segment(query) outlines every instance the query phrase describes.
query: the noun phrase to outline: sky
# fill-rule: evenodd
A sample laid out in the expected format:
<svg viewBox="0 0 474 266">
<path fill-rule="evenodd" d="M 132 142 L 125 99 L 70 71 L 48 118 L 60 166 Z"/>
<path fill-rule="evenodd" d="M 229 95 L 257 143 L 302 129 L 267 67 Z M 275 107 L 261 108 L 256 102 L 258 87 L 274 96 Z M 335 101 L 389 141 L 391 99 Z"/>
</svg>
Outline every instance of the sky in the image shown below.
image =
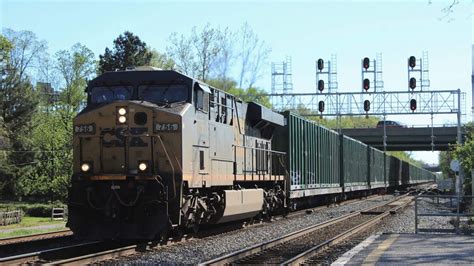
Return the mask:
<svg viewBox="0 0 474 266">
<path fill-rule="evenodd" d="M 269 62 L 283 61 L 286 56 L 291 56 L 294 92 L 315 92 L 315 61 L 319 58 L 329 59 L 332 53 L 337 55 L 339 92 L 360 91 L 360 62 L 363 57 L 375 57 L 377 53 L 382 53 L 385 90 L 407 91 L 407 58 L 412 55 L 420 57 L 423 51 L 428 51 L 431 89 L 459 89 L 467 93 L 466 104 L 467 120 L 471 120 L 471 91 L 473 15 L 472 1 L 461 1 L 447 18 L 442 11 L 451 1 L 291 1 L 111 1 L 85 1 L 0 0 L 0 27 L 18 30 L 31 30 L 41 39 L 47 40 L 51 54 L 62 49 L 68 49 L 77 42 L 89 47 L 98 58 L 117 36 L 127 30 L 137 35 L 150 46 L 161 52 L 165 51 L 171 32 L 188 35 L 193 26 L 201 29 L 207 22 L 216 27 L 238 30 L 245 21 L 272 50 Z M 386 117 L 411 125 L 428 124 L 430 117 L 410 116 Z M 270 65 L 266 65 L 265 73 L 256 85 L 270 92 L 271 84 Z M 432 163 L 437 162 L 437 152 L 415 152 L 414 157 Z M 455 121 L 455 116 L 441 116 L 435 118 L 435 124 Z"/>
</svg>

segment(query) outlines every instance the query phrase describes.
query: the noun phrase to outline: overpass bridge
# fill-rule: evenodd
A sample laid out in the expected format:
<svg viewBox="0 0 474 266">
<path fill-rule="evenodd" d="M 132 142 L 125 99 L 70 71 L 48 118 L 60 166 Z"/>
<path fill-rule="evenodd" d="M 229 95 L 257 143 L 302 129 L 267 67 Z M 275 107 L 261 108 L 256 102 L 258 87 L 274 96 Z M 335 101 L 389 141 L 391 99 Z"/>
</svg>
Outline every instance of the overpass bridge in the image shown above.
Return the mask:
<svg viewBox="0 0 474 266">
<path fill-rule="evenodd" d="M 416 127 L 410 128 L 386 127 L 386 150 L 389 151 L 432 151 L 431 150 L 444 151 L 448 149 L 450 144 L 455 144 L 457 139 L 457 127 L 453 126 L 443 127 Z M 348 128 L 340 130 L 341 133 L 381 150 L 384 150 L 383 142 L 384 134 L 384 128 Z M 465 131 L 464 128 L 461 128 L 461 134 L 464 140 Z"/>
</svg>

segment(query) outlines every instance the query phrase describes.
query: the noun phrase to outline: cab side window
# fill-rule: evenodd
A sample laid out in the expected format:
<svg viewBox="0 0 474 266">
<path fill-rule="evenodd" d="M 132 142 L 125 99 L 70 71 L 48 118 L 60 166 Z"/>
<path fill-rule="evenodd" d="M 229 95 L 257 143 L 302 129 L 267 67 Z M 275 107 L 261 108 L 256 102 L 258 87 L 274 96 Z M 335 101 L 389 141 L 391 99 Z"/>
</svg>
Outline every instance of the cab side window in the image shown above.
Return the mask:
<svg viewBox="0 0 474 266">
<path fill-rule="evenodd" d="M 196 109 L 206 113 L 208 113 L 209 109 L 209 93 L 205 92 L 202 88 L 199 87 L 199 85 L 195 85 L 194 88 L 194 101 L 195 107 Z"/>
</svg>

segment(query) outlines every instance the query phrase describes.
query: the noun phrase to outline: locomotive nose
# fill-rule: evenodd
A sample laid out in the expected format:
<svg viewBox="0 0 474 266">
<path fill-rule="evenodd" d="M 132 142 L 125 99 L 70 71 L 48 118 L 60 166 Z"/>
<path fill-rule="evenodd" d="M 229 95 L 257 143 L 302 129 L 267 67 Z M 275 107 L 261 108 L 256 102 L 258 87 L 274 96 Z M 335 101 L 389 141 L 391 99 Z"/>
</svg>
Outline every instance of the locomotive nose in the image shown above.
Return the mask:
<svg viewBox="0 0 474 266">
<path fill-rule="evenodd" d="M 104 106 L 94 113 L 84 115 L 75 121 L 75 128 L 77 140 L 77 158 L 81 158 L 76 166 L 76 172 L 84 175 L 99 176 L 103 176 L 108 175 L 109 180 L 114 175 L 118 175 L 114 178 L 123 179 L 129 175 L 138 175 L 151 174 L 153 171 L 152 151 L 153 153 L 153 110 L 147 106 L 139 103 L 127 102 L 118 102 Z M 93 132 L 88 129 L 93 127 Z"/>
</svg>

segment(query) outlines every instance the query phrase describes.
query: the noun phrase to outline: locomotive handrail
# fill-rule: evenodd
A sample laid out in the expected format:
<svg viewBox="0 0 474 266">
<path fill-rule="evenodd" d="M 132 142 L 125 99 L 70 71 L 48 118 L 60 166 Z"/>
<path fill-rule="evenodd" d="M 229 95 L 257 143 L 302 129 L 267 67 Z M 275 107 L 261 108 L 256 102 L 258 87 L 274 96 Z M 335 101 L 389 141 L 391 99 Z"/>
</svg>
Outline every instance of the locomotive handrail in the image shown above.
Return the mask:
<svg viewBox="0 0 474 266">
<path fill-rule="evenodd" d="M 286 152 L 277 151 L 269 149 L 265 149 L 253 147 L 246 146 L 240 145 L 232 144 L 232 146 L 242 148 L 257 150 L 264 151 L 277 154 L 286 155 Z"/>
<path fill-rule="evenodd" d="M 170 158 L 170 157 L 166 148 L 164 144 L 160 135 L 157 135 L 157 137 L 159 140 L 162 146 L 166 156 L 171 168 L 172 168 L 172 183 L 173 187 L 172 192 L 173 190 L 173 197 L 170 199 L 174 199 L 176 196 L 177 195 L 176 190 L 175 174 L 175 170 Z"/>
</svg>

